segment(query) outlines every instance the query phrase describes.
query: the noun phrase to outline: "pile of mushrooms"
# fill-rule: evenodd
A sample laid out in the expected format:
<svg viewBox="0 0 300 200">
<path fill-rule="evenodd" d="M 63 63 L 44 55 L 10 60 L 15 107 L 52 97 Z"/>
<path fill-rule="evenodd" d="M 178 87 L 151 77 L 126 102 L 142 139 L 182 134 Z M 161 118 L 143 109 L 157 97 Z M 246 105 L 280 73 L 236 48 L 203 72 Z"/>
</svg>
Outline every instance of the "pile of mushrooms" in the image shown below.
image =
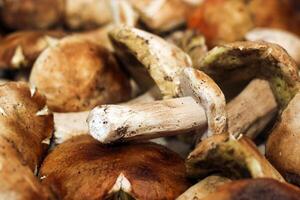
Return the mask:
<svg viewBox="0 0 300 200">
<path fill-rule="evenodd" d="M 0 0 L 0 199 L 15 200 L 39 199 L 44 200 L 196 200 L 231 200 L 282 199 L 293 200 L 300 199 L 300 82 L 300 9 L 297 0 L 271 0 L 267 2 L 259 0 L 57 0 Z"/>
</svg>

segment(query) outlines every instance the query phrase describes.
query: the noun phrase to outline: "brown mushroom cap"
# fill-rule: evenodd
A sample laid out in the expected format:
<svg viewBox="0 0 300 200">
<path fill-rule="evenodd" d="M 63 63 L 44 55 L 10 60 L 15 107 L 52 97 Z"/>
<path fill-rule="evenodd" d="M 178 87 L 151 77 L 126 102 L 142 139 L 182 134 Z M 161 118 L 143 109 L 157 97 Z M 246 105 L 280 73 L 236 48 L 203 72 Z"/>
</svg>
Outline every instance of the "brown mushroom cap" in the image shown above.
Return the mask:
<svg viewBox="0 0 300 200">
<path fill-rule="evenodd" d="M 214 192 L 200 200 L 260 200 L 298 200 L 300 196 L 300 189 L 292 185 L 285 183 L 279 182 L 273 179 L 261 178 L 257 179 L 252 179 L 235 181 L 225 184 L 221 186 Z"/>
<path fill-rule="evenodd" d="M 42 53 L 34 64 L 30 78 L 30 82 L 38 88 L 40 92 L 46 95 L 48 101 L 48 105 L 53 111 L 60 112 L 71 112 L 88 110 L 100 104 L 111 103 L 115 103 L 127 100 L 130 96 L 130 87 L 128 78 L 122 72 L 119 68 L 112 54 L 104 48 L 90 41 L 79 39 L 75 36 L 71 36 L 63 39 L 55 45 L 48 48 Z"/>
<path fill-rule="evenodd" d="M 266 147 L 266 156 L 270 161 L 284 176 L 290 182 L 296 184 L 300 186 L 300 160 L 299 156 L 300 152 L 300 125 L 299 121 L 300 117 L 300 93 L 298 93 L 290 102 L 286 109 L 282 112 L 281 119 L 273 130 L 271 134 L 268 139 Z"/>
<path fill-rule="evenodd" d="M 39 55 L 45 48 L 49 46 L 54 39 L 63 37 L 65 33 L 58 31 L 22 31 L 20 32 L 16 32 L 8 35 L 1 40 L 0 41 L 0 68 L 14 68 L 27 67 L 31 67 L 33 63 Z"/>
<path fill-rule="evenodd" d="M 253 22 L 251 18 L 250 11 L 245 0 L 206 0 L 189 16 L 188 23 L 189 28 L 197 30 L 203 33 L 210 47 L 218 44 L 222 44 L 226 42 L 231 42 L 243 39 L 244 34 L 248 31 L 254 26 Z"/>
<path fill-rule="evenodd" d="M 117 195 L 122 191 L 132 198 L 148 200 L 157 199 L 174 199 L 187 189 L 189 185 L 185 177 L 185 169 L 183 160 L 176 154 L 162 146 L 152 143 L 144 143 L 122 144 L 114 146 L 106 146 L 101 144 L 90 136 L 86 135 L 82 135 L 73 138 L 60 145 L 51 153 L 46 158 L 42 166 L 40 174 L 43 184 L 49 186 L 61 199 L 88 199 L 86 200 L 112 198 L 113 195 Z"/>
<path fill-rule="evenodd" d="M 245 42 L 236 42 L 224 45 L 218 46 L 209 51 L 205 58 L 203 60 L 200 68 L 213 78 L 218 82 L 237 82 L 243 80 L 248 80 L 254 77 L 262 78 L 268 80 L 279 105 L 284 108 L 297 92 L 299 87 L 299 80 L 297 64 L 295 62 L 287 53 L 284 49 L 277 45 L 265 42 L 252 42 L 249 41 Z"/>
<path fill-rule="evenodd" d="M 53 131 L 53 116 L 45 111 L 46 98 L 36 91 L 29 88 L 27 84 L 23 83 L 10 82 L 5 84 L 0 84 L 0 164 L 1 168 L 0 173 L 0 199 L 18 199 L 22 200 L 33 199 L 50 199 L 50 194 L 40 184 L 34 175 L 40 163 L 42 157 L 45 152 L 45 147 L 47 146 Z"/>
<path fill-rule="evenodd" d="M 232 136 L 228 136 L 227 134 L 221 134 L 217 135 L 214 135 L 199 143 L 193 152 L 191 152 L 186 161 L 188 175 L 192 177 L 203 177 L 211 173 L 220 173 L 227 177 L 234 178 L 234 179 L 247 178 L 268 177 L 276 179 L 280 181 L 285 181 L 282 177 L 272 166 L 259 152 L 256 148 L 254 143 L 249 139 L 243 136 L 237 139 Z"/>
<path fill-rule="evenodd" d="M 7 0 L 3 0 L 0 7 L 1 11 L 1 17 L 4 24 L 8 27 L 14 29 L 45 29 L 54 25 L 58 23 L 62 19 L 64 12 L 64 0 Z"/>
</svg>

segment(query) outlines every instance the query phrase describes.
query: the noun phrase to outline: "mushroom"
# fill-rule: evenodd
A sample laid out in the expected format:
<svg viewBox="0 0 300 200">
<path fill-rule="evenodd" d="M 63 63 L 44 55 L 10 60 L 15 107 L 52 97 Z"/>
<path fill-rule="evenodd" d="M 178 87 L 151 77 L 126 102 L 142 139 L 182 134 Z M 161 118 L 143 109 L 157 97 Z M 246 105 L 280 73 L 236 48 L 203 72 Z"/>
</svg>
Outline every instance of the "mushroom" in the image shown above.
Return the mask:
<svg viewBox="0 0 300 200">
<path fill-rule="evenodd" d="M 1 13 L 1 17 L 3 24 L 9 28 L 14 29 L 46 29 L 53 26 L 58 24 L 62 21 L 64 13 L 65 5 L 64 0 L 6 0 L 2 0 L 0 5 Z"/>
<path fill-rule="evenodd" d="M 247 40 L 252 41 L 262 40 L 268 42 L 277 44 L 283 47 L 298 64 L 299 66 L 300 64 L 300 38 L 296 35 L 286 31 L 278 29 L 262 28 L 255 28 L 246 34 L 245 37 Z"/>
<path fill-rule="evenodd" d="M 34 62 L 43 50 L 57 42 L 57 39 L 62 37 L 66 34 L 60 31 L 21 31 L 19 32 L 12 33 L 3 38 L 0 42 L 0 69 L 12 69 L 27 68 L 31 67 Z"/>
<path fill-rule="evenodd" d="M 208 176 L 208 177 L 200 181 L 196 184 L 191 187 L 178 197 L 176 200 L 190 200 L 192 199 L 199 200 L 214 192 L 220 186 L 226 183 L 230 182 L 230 179 L 224 177 L 212 175 L 213 176 Z"/>
<path fill-rule="evenodd" d="M 184 1 L 180 0 L 160 0 L 156 1 L 146 0 L 129 0 L 133 7 L 138 13 L 143 24 L 147 26 L 147 28 L 157 32 L 164 32 L 172 30 L 185 23 L 185 17 L 192 7 L 192 5 Z"/>
<path fill-rule="evenodd" d="M 52 194 L 45 188 L 41 185 L 34 175 L 36 173 L 52 135 L 53 127 L 53 115 L 49 113 L 45 110 L 46 98 L 37 91 L 31 89 L 28 85 L 24 83 L 9 82 L 4 84 L 0 84 L 0 170 L 0 199 L 18 199 L 22 200 L 33 199 L 54 199 Z"/>
<path fill-rule="evenodd" d="M 169 36 L 168 35 L 167 40 L 173 43 L 177 46 L 181 48 L 183 51 L 189 55 L 192 61 L 192 66 L 196 68 L 198 68 L 200 63 L 201 63 L 202 58 L 206 55 L 207 51 L 207 47 L 206 45 L 204 36 L 195 31 L 190 30 L 186 30 L 184 31 L 177 31 L 173 33 Z"/>
<path fill-rule="evenodd" d="M 142 143 L 121 144 L 113 146 L 106 146 L 98 142 L 88 135 L 83 135 L 72 138 L 60 145 L 51 152 L 46 158 L 41 168 L 40 177 L 43 185 L 47 186 L 53 190 L 60 199 L 70 199 L 74 200 L 81 199 L 85 199 L 89 200 L 96 199 L 157 199 L 157 200 L 164 199 L 168 200 L 174 199 L 187 189 L 190 185 L 186 178 L 184 162 L 179 156 L 166 148 L 160 145 L 148 142 Z"/>
<path fill-rule="evenodd" d="M 180 82 L 181 86 L 180 90 L 183 95 L 192 96 L 195 100 L 191 98 L 175 99 L 165 100 L 157 104 L 147 105 L 150 110 L 147 114 L 147 110 L 143 104 L 132 106 L 132 108 L 127 109 L 121 106 L 108 106 L 104 105 L 93 109 L 88 117 L 89 133 L 98 140 L 103 143 L 110 143 L 114 141 L 122 139 L 122 140 L 140 138 L 144 138 L 148 139 L 158 137 L 167 133 L 170 135 L 179 132 L 194 130 L 197 127 L 205 125 L 206 120 L 205 113 L 207 117 L 208 127 L 207 135 L 217 134 L 222 133 L 226 126 L 225 100 L 223 94 L 215 83 L 205 74 L 192 68 L 187 68 L 183 70 Z M 167 113 L 168 116 L 174 116 L 174 118 L 165 117 L 163 123 L 161 117 L 157 118 L 157 116 L 161 116 L 162 113 Z M 189 117 L 191 115 L 198 116 L 202 116 L 194 122 Z M 120 124 L 123 126 L 114 126 Z M 197 105 L 198 102 L 202 107 Z M 154 115 L 146 115 L 149 113 Z M 146 121 L 143 119 L 150 119 Z M 200 109 L 195 108 L 200 107 Z"/>
<path fill-rule="evenodd" d="M 299 186 L 300 186 L 300 162 L 299 158 L 300 148 L 300 128 L 299 124 L 300 114 L 300 93 L 297 93 L 293 99 L 289 102 L 288 106 L 284 109 L 278 122 L 275 126 L 270 135 L 267 141 L 266 148 L 266 156 L 270 161 L 283 175 L 288 181 Z"/>
<path fill-rule="evenodd" d="M 54 113 L 54 124 L 55 128 L 54 135 L 54 143 L 57 144 L 63 143 L 65 141 L 75 136 L 84 134 L 88 134 L 88 128 L 87 119 L 90 111 L 85 111 L 81 112 L 59 113 Z M 153 101 L 161 98 L 161 97 L 160 93 L 156 87 L 155 87 L 150 90 L 142 95 L 139 96 L 127 102 L 123 103 L 120 104 L 123 105 L 129 105 L 139 103 L 153 102 Z"/>
<path fill-rule="evenodd" d="M 230 134 L 222 133 L 224 134 L 214 135 L 200 142 L 190 154 L 186 160 L 187 172 L 189 176 L 195 178 L 199 177 L 200 178 L 213 173 L 218 173 L 224 176 L 232 179 L 251 178 L 256 178 L 267 177 L 276 179 L 283 182 L 285 181 L 278 171 L 261 155 L 252 141 L 245 136 L 241 135 L 237 138 Z"/>
<path fill-rule="evenodd" d="M 41 93 L 47 97 L 47 103 L 50 109 L 57 112 L 73 112 L 89 110 L 97 105 L 107 103 L 115 103 L 127 100 L 130 96 L 130 87 L 128 78 L 122 72 L 118 67 L 117 63 L 112 54 L 104 48 L 90 41 L 78 38 L 74 36 L 64 38 L 54 45 L 49 47 L 39 56 L 34 65 L 30 77 L 30 83 L 38 88 Z"/>
<path fill-rule="evenodd" d="M 201 200 L 216 200 L 214 199 L 223 200 L 239 200 L 243 199 L 252 200 L 274 200 L 272 199 L 281 200 L 295 200 L 299 199 L 300 193 L 300 189 L 292 185 L 285 183 L 279 182 L 273 179 L 265 178 L 259 178 L 257 179 L 251 179 L 235 181 L 225 184 L 217 188 L 217 190 L 204 198 L 201 198 Z"/>
<path fill-rule="evenodd" d="M 247 1 L 243 0 L 239 1 L 233 0 L 205 0 L 202 4 L 191 13 L 188 18 L 188 26 L 190 29 L 194 29 L 201 32 L 205 37 L 209 46 L 211 47 L 216 45 L 239 40 L 243 39 L 245 33 L 246 33 L 254 27 L 253 21 L 251 17 L 250 11 L 248 8 Z"/>
<path fill-rule="evenodd" d="M 187 55 L 181 50 L 153 35 L 137 29 L 126 27 L 121 27 L 114 30 L 111 35 L 114 44 L 119 48 L 123 47 L 131 55 L 135 55 L 139 62 L 145 66 L 161 91 L 165 98 L 174 97 L 188 93 L 190 96 L 190 89 L 194 90 L 194 97 L 203 99 L 202 103 L 206 109 L 208 119 L 209 129 L 208 133 L 217 132 L 221 132 L 225 125 L 225 101 L 222 93 L 211 79 L 204 74 L 193 69 L 186 67 L 191 64 Z M 103 142 L 111 142 L 117 139 L 152 138 L 154 137 L 189 131 L 196 128 L 206 127 L 206 118 L 203 109 L 195 104 L 191 98 L 184 98 L 182 99 L 172 99 L 167 101 L 155 102 L 150 105 L 145 104 L 128 106 L 123 106 L 105 105 L 95 109 L 91 112 L 89 120 L 90 133 L 96 138 Z M 274 113 L 275 104 L 272 100 L 272 95 L 268 95 L 272 106 L 265 109 Z M 208 92 L 199 93 L 198 86 Z M 253 124 L 250 119 L 245 125 Z M 263 112 L 258 116 L 264 116 Z M 169 112 L 174 113 L 169 116 Z M 166 113 L 168 113 L 168 117 L 166 119 Z M 248 106 L 250 107 L 255 108 L 255 106 Z M 232 114 L 233 117 L 238 115 Z M 179 77 L 183 77 L 181 81 Z M 157 109 L 153 109 L 154 105 Z M 258 118 L 254 118 L 254 122 Z M 244 128 L 249 128 L 249 125 Z M 213 107 L 212 111 L 209 109 Z M 150 120 L 144 120 L 145 118 Z"/>
</svg>

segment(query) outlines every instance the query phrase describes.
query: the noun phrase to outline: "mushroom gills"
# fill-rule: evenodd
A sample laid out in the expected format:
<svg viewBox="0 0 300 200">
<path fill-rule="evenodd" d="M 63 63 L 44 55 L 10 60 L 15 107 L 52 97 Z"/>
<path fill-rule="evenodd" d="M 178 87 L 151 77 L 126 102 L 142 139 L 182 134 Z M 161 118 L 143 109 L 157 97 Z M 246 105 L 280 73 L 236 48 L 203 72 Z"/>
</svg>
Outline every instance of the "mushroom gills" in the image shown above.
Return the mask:
<svg viewBox="0 0 300 200">
<path fill-rule="evenodd" d="M 122 191 L 124 190 L 121 190 L 117 192 L 112 194 L 111 196 L 105 199 L 106 200 L 135 200 L 135 198 L 134 198 L 128 194 L 129 193 Z"/>
</svg>

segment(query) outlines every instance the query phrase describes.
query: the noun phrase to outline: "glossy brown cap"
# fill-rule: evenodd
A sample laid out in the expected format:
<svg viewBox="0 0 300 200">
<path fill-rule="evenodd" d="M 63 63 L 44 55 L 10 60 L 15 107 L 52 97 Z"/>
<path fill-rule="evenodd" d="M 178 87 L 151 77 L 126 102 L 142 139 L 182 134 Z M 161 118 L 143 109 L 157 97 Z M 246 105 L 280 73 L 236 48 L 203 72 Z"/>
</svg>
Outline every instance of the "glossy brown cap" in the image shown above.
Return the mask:
<svg viewBox="0 0 300 200">
<path fill-rule="evenodd" d="M 185 169 L 183 160 L 176 154 L 162 146 L 152 143 L 121 144 L 114 146 L 107 146 L 103 145 L 88 135 L 82 135 L 71 139 L 61 144 L 51 153 L 46 158 L 42 166 L 40 174 L 43 184 L 49 186 L 61 199 L 71 199 L 75 200 L 80 199 L 92 200 L 108 198 L 121 191 L 121 190 L 133 198 L 146 200 L 161 199 L 170 200 L 175 198 L 185 191 L 189 186 L 185 176 Z"/>
</svg>

